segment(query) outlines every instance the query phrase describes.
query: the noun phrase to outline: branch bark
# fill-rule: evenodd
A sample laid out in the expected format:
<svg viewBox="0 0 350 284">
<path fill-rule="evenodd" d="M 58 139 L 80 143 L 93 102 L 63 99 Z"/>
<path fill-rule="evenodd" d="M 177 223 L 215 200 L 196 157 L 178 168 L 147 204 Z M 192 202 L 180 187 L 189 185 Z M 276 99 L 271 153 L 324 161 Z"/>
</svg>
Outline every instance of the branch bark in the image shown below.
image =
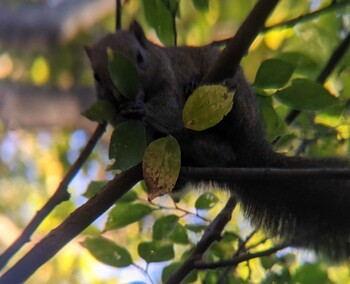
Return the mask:
<svg viewBox="0 0 350 284">
<path fill-rule="evenodd" d="M 251 12 L 242 24 L 234 37 L 230 39 L 225 49 L 223 50 L 215 64 L 209 71 L 203 79 L 202 83 L 215 83 L 220 82 L 228 78 L 232 78 L 240 63 L 243 57 L 247 52 L 250 46 L 264 26 L 266 20 L 271 12 L 273 11 L 279 0 L 259 0 Z"/>
<path fill-rule="evenodd" d="M 178 269 L 169 277 L 167 283 L 179 283 L 195 268 L 195 264 L 198 260 L 202 259 L 203 255 L 208 249 L 214 241 L 219 240 L 221 236 L 221 233 L 228 222 L 230 221 L 232 212 L 236 206 L 237 202 L 235 196 L 231 196 L 225 206 L 217 216 L 207 228 L 201 239 L 197 245 L 191 253 Z"/>
<path fill-rule="evenodd" d="M 43 239 L 36 245 L 21 259 L 0 278 L 0 284 L 17 283 L 22 283 L 32 275 L 37 269 L 51 258 L 64 246 L 91 224 L 97 218 L 116 202 L 122 196 L 133 187 L 136 183 L 142 179 L 142 173 L 141 164 L 124 172 L 117 176 L 106 185 L 99 194 L 89 200 L 83 205 L 74 211 L 66 220 L 53 230 Z"/>
<path fill-rule="evenodd" d="M 294 168 L 212 168 L 190 167 L 182 167 L 180 173 L 180 179 L 196 181 L 210 181 L 214 180 L 237 181 L 257 181 L 283 179 L 283 180 L 290 179 L 312 177 L 321 179 L 336 178 L 349 178 L 350 174 L 350 168 L 302 168 L 298 169 Z"/>
</svg>

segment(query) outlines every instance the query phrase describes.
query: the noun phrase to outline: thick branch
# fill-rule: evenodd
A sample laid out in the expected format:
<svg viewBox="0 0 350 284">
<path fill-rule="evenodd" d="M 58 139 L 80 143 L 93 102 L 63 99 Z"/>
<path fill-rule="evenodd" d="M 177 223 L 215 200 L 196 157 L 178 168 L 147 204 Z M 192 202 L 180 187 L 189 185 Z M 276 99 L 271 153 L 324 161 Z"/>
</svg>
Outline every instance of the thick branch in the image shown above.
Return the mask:
<svg viewBox="0 0 350 284">
<path fill-rule="evenodd" d="M 41 47 L 59 43 L 61 44 L 73 39 L 81 30 L 86 30 L 92 26 L 101 19 L 113 11 L 114 4 L 114 0 L 72 0 L 68 1 L 63 1 L 59 4 L 55 6 L 50 6 L 46 5 L 29 7 L 25 6 L 19 9 L 15 10 L 4 7 L 0 8 L 0 42 L 2 45 L 9 44 L 15 45 L 20 47 L 26 45 L 33 45 Z"/>
<path fill-rule="evenodd" d="M 211 181 L 215 180 L 238 181 L 267 180 L 305 178 L 310 178 L 312 177 L 320 179 L 327 179 L 331 177 L 336 178 L 349 178 L 350 174 L 350 168 L 302 168 L 298 169 L 292 168 L 212 168 L 190 167 L 182 167 L 180 174 L 180 179 L 188 180 L 189 179 L 193 181 L 197 180 L 202 181 L 208 180 Z"/>
<path fill-rule="evenodd" d="M 50 128 L 55 127 L 73 129 L 81 128 L 88 129 L 93 129 L 94 124 L 81 116 L 81 112 L 85 110 L 96 100 L 92 88 L 73 89 L 69 91 L 63 91 L 56 88 L 41 87 L 36 87 L 29 85 L 14 84 L 6 82 L 0 82 L 0 120 L 5 124 L 6 128 L 12 129 L 25 128 Z"/>
<path fill-rule="evenodd" d="M 242 59 L 257 36 L 262 28 L 263 28 L 266 20 L 271 12 L 273 11 L 279 0 L 260 0 L 242 24 L 234 37 L 230 40 L 213 67 L 209 71 L 203 80 L 203 83 L 215 83 L 220 82 L 228 78 L 232 78 Z"/>
<path fill-rule="evenodd" d="M 182 264 L 170 277 L 166 283 L 180 283 L 195 267 L 195 262 L 201 259 L 203 255 L 209 248 L 213 242 L 220 239 L 222 231 L 231 218 L 232 211 L 233 211 L 237 203 L 236 197 L 231 196 L 226 205 L 212 222 L 207 228 L 203 236 L 195 248 L 188 257 Z"/>
<path fill-rule="evenodd" d="M 107 184 L 99 194 L 89 200 L 83 205 L 77 209 L 62 223 L 37 244 L 31 250 L 0 278 L 0 284 L 17 283 L 23 283 L 29 277 L 42 265 L 51 258 L 64 246 L 91 224 L 97 218 L 110 207 L 122 196 L 139 181 L 142 179 L 142 174 L 141 165 L 138 165 L 120 174 Z"/>
<path fill-rule="evenodd" d="M 7 263 L 21 248 L 25 243 L 29 241 L 32 235 L 36 230 L 42 222 L 50 213 L 56 206 L 70 198 L 70 194 L 68 192 L 68 187 L 70 183 L 86 161 L 90 155 L 96 144 L 104 132 L 106 127 L 105 123 L 98 126 L 86 145 L 77 159 L 71 167 L 63 179 L 53 195 L 37 213 L 34 217 L 22 232 L 15 242 L 10 246 L 1 254 L 0 259 L 0 271 Z"/>
</svg>

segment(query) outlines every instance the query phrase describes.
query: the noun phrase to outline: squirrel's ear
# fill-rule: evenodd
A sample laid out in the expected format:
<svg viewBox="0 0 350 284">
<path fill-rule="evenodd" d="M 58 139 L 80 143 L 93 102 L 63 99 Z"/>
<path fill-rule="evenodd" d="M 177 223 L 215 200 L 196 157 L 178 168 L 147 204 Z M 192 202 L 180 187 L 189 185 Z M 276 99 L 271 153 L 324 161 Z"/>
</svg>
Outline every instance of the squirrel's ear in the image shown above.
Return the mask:
<svg viewBox="0 0 350 284">
<path fill-rule="evenodd" d="M 142 46 L 145 47 L 147 42 L 148 42 L 146 38 L 143 30 L 140 24 L 135 20 L 130 24 L 129 31 L 133 33 Z"/>
<path fill-rule="evenodd" d="M 84 46 L 84 49 L 86 53 L 89 58 L 90 60 L 91 58 L 92 51 L 91 47 L 87 46 Z"/>
</svg>

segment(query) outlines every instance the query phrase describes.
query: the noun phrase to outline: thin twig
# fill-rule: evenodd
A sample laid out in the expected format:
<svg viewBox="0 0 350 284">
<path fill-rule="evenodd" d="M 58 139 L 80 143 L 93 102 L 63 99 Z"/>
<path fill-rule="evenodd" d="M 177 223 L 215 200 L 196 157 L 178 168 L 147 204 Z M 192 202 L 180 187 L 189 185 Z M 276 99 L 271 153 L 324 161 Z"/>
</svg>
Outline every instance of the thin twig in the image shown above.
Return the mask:
<svg viewBox="0 0 350 284">
<path fill-rule="evenodd" d="M 264 27 L 260 30 L 260 34 L 264 34 L 274 29 L 276 29 L 289 28 L 301 23 L 304 22 L 312 20 L 317 17 L 323 14 L 325 14 L 342 8 L 348 6 L 346 5 L 350 5 L 350 1 L 348 0 L 347 1 L 337 2 L 333 2 L 328 6 L 319 10 L 306 14 L 290 20 L 272 25 L 273 26 Z M 224 39 L 213 41 L 212 44 L 217 45 L 221 45 L 227 43 L 231 38 L 232 37 Z"/>
<path fill-rule="evenodd" d="M 21 259 L 11 268 L 0 277 L 0 284 L 17 283 L 22 283 L 28 279 L 38 268 L 50 259 L 69 242 L 86 228 L 97 218 L 109 208 L 121 197 L 133 187 L 136 183 L 142 179 L 142 168 L 140 164 L 132 168 L 121 173 L 108 183 L 99 193 L 77 209 L 57 227 L 38 243 Z"/>
<path fill-rule="evenodd" d="M 243 251 L 247 251 L 246 246 L 246 245 L 251 238 L 255 235 L 257 231 L 255 230 L 253 230 L 240 244 L 236 252 L 234 253 L 233 257 L 236 257 L 240 255 Z M 235 269 L 236 267 L 236 265 L 232 265 L 234 266 L 229 266 L 225 268 L 225 269 L 220 276 L 218 280 L 218 284 L 225 283 L 226 283 L 227 278 L 230 271 Z"/>
<path fill-rule="evenodd" d="M 121 18 L 122 12 L 122 7 L 121 0 L 116 0 L 116 31 L 121 30 L 122 28 Z"/>
<path fill-rule="evenodd" d="M 24 229 L 19 237 L 1 254 L 0 259 L 0 269 L 2 269 L 8 262 L 20 249 L 25 243 L 29 242 L 32 235 L 43 221 L 57 205 L 69 199 L 70 195 L 67 189 L 69 184 L 81 168 L 86 161 L 90 155 L 96 144 L 104 132 L 106 128 L 106 124 L 99 124 L 87 143 L 77 159 L 71 167 L 52 196 L 40 210 L 38 210 L 36 214 L 30 222 Z"/>
<path fill-rule="evenodd" d="M 325 66 L 320 73 L 316 80 L 318 83 L 323 85 L 330 74 L 332 73 L 336 66 L 343 57 L 348 49 L 350 44 L 350 31 L 338 47 L 333 53 L 329 59 Z M 296 110 L 294 109 L 286 116 L 285 121 L 287 125 L 290 125 L 296 118 L 300 113 L 301 112 L 300 110 Z M 278 139 L 276 139 L 277 143 Z"/>
<path fill-rule="evenodd" d="M 289 246 L 286 244 L 282 244 L 275 247 L 269 249 L 254 253 L 249 253 L 244 255 L 238 256 L 229 260 L 220 261 L 212 263 L 198 262 L 194 264 L 195 268 L 199 270 L 208 269 L 213 269 L 220 268 L 228 266 L 233 266 L 245 261 L 247 261 L 256 258 L 270 255 L 274 253 L 287 247 Z"/>
<path fill-rule="evenodd" d="M 284 22 L 273 25 L 266 27 L 261 30 L 261 33 L 265 33 L 274 29 L 279 29 L 292 27 L 303 22 L 312 20 L 322 15 L 345 7 L 350 4 L 349 0 L 345 1 L 337 2 L 334 1 L 329 5 L 328 6 L 312 12 Z"/>
<path fill-rule="evenodd" d="M 231 218 L 232 212 L 236 206 L 237 202 L 235 196 L 231 196 L 225 206 L 213 221 L 207 228 L 204 233 L 201 239 L 191 253 L 187 258 L 175 272 L 171 275 L 167 281 L 167 283 L 181 283 L 186 276 L 194 269 L 194 265 L 196 261 L 201 259 L 204 253 L 206 252 L 213 242 L 220 239 L 222 231 Z"/>
</svg>

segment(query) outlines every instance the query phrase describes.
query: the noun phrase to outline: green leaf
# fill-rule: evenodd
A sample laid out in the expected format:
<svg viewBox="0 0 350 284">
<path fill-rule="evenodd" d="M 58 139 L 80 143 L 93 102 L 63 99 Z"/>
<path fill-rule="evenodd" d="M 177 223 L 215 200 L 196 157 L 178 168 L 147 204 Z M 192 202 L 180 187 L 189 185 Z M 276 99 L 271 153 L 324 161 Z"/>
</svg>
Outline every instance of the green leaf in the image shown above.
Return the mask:
<svg viewBox="0 0 350 284">
<path fill-rule="evenodd" d="M 174 258 L 174 252 L 173 245 L 168 243 L 164 244 L 163 242 L 158 241 L 154 241 L 152 242 L 144 242 L 139 244 L 138 249 L 138 253 L 147 263 L 156 262 L 160 262 L 169 260 L 173 258 Z"/>
<path fill-rule="evenodd" d="M 339 103 L 340 102 L 325 89 L 319 84 L 307 79 L 296 79 L 292 81 L 292 85 L 284 89 L 280 90 L 276 92 L 275 97 L 281 102 L 292 108 L 299 110 L 310 110 L 314 111 L 330 107 Z"/>
<path fill-rule="evenodd" d="M 107 181 L 93 181 L 88 185 L 87 189 L 83 195 L 84 197 L 89 198 L 90 198 L 96 195 L 107 183 Z"/>
<path fill-rule="evenodd" d="M 318 264 L 316 263 L 305 263 L 304 265 L 299 267 L 293 276 L 292 281 L 292 283 L 296 283 L 311 284 L 315 283 L 322 284 L 326 284 L 331 283 L 326 270 Z"/>
<path fill-rule="evenodd" d="M 177 223 L 170 236 L 170 240 L 171 240 L 175 243 L 180 244 L 184 244 L 184 245 L 189 243 L 189 241 L 186 229 L 185 228 L 185 227 L 180 224 Z"/>
<path fill-rule="evenodd" d="M 112 241 L 102 237 L 96 238 L 87 238 L 81 243 L 83 247 L 89 250 L 89 251 L 95 258 L 103 263 L 116 267 L 125 267 L 130 265 L 133 263 L 132 258 L 128 251 L 124 248 L 116 244 Z"/>
<path fill-rule="evenodd" d="M 272 105 L 272 101 L 271 97 L 263 96 L 259 96 L 258 94 L 257 99 L 259 106 L 260 113 L 267 138 L 269 141 L 273 141 L 275 138 L 284 134 L 286 129 L 286 125 L 282 118 L 278 115 Z"/>
<path fill-rule="evenodd" d="M 109 71 L 111 79 L 118 91 L 125 97 L 132 100 L 135 99 L 138 92 L 140 81 L 139 75 L 134 63 L 130 58 L 120 53 L 116 52 L 109 48 L 107 50 L 109 62 Z"/>
<path fill-rule="evenodd" d="M 142 0 L 144 11 L 145 17 L 147 22 L 156 32 L 158 37 L 163 44 L 167 46 L 174 45 L 174 37 L 175 39 L 173 28 L 173 17 L 175 17 L 175 13 L 173 16 L 162 0 Z"/>
<path fill-rule="evenodd" d="M 172 263 L 164 268 L 162 272 L 162 283 L 167 283 L 168 279 L 173 272 L 174 272 L 180 267 L 181 263 L 179 262 L 174 262 L 176 263 Z M 197 271 L 192 271 L 183 279 L 182 283 L 191 283 L 196 281 L 197 279 Z"/>
<path fill-rule="evenodd" d="M 146 140 L 146 133 L 145 128 L 140 121 L 129 120 L 121 123 L 117 125 L 112 134 L 110 143 L 109 148 L 109 159 L 116 159 L 116 163 L 112 167 L 111 169 L 125 170 L 130 168 L 138 164 L 142 161 L 145 150 L 147 145 Z"/>
<path fill-rule="evenodd" d="M 195 204 L 195 208 L 198 210 L 205 210 L 214 207 L 219 200 L 214 194 L 210 193 L 204 193 L 196 200 Z"/>
<path fill-rule="evenodd" d="M 209 0 L 192 0 L 193 4 L 198 11 L 205 12 L 209 11 Z"/>
<path fill-rule="evenodd" d="M 256 87 L 265 89 L 276 88 L 280 88 L 284 86 L 288 81 L 291 77 L 296 67 L 296 66 L 288 62 L 282 60 L 276 59 L 270 59 L 263 61 L 257 72 L 254 84 Z"/>
<path fill-rule="evenodd" d="M 107 221 L 105 225 L 105 231 L 121 228 L 126 226 L 132 223 L 140 220 L 153 211 L 152 208 L 144 204 L 117 203 L 109 213 L 108 216 Z"/>
<path fill-rule="evenodd" d="M 167 8 L 171 14 L 172 15 L 174 15 L 178 13 L 179 4 L 180 0 L 162 0 L 164 4 Z"/>
<path fill-rule="evenodd" d="M 145 152 L 143 160 L 143 175 L 148 191 L 148 198 L 151 200 L 157 197 L 165 194 L 171 191 L 175 185 L 180 171 L 181 159 L 180 147 L 175 138 L 171 136 L 168 136 L 154 141 L 148 146 Z"/>
<path fill-rule="evenodd" d="M 233 102 L 234 92 L 228 90 L 228 88 L 223 86 L 217 85 L 213 85 L 211 86 L 202 86 L 196 89 L 186 102 L 183 111 L 183 117 L 184 125 L 186 128 L 199 131 L 204 130 L 213 126 L 220 122 L 224 116 L 228 114 L 232 108 Z"/>
<path fill-rule="evenodd" d="M 107 121 L 113 121 L 113 120 L 115 116 L 115 107 L 109 102 L 105 100 L 97 100 L 89 109 L 82 113 L 82 115 L 89 119 L 89 120 L 101 123 Z"/>
<path fill-rule="evenodd" d="M 138 197 L 137 193 L 133 190 L 130 190 L 120 198 L 117 202 L 118 203 L 124 203 L 122 202 L 129 203 L 135 201 Z"/>
<path fill-rule="evenodd" d="M 265 270 L 270 270 L 274 264 L 275 266 L 276 262 L 277 264 L 279 260 L 275 255 L 270 255 L 272 256 L 266 256 L 260 257 L 260 262 L 262 266 Z"/>
<path fill-rule="evenodd" d="M 153 227 L 153 240 L 163 240 L 167 239 L 174 229 L 177 223 L 179 218 L 175 215 L 170 215 L 159 218 L 154 224 Z"/>
</svg>

